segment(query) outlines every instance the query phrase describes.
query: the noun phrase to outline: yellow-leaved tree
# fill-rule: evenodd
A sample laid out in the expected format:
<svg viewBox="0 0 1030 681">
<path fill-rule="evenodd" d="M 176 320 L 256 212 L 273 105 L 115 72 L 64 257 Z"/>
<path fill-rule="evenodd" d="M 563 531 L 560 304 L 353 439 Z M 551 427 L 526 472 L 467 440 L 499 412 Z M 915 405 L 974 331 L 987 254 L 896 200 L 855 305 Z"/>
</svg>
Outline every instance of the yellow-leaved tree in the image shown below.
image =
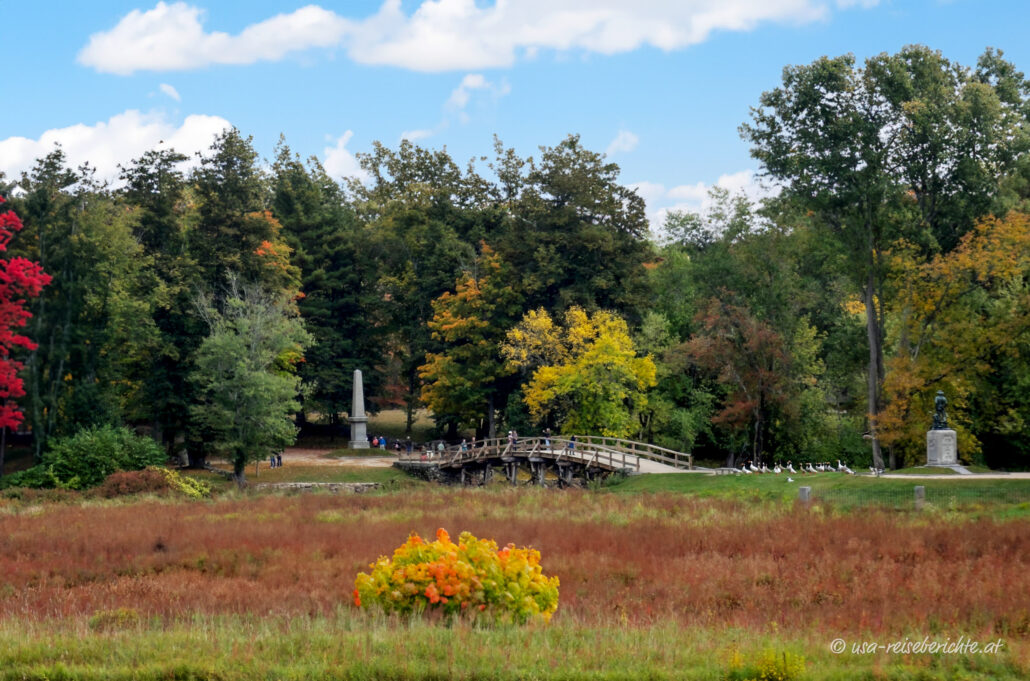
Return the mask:
<svg viewBox="0 0 1030 681">
<path fill-rule="evenodd" d="M 914 247 L 899 243 L 890 252 L 891 284 L 898 290 L 888 314 L 888 335 L 894 339 L 893 356 L 887 361 L 884 385 L 885 407 L 880 420 L 882 441 L 901 462 L 914 463 L 921 461 L 925 451 L 925 432 L 930 428 L 935 391 L 943 389 L 949 401 L 949 425 L 958 432 L 960 456 L 966 460 L 980 453 L 980 443 L 972 427 L 971 412 L 984 412 L 982 403 L 977 410 L 965 408 L 979 401 L 987 378 L 1011 355 L 1018 355 L 1021 342 L 1030 332 L 1030 216 L 1013 212 L 1003 219 L 992 218 L 981 221 L 954 250 L 925 260 Z M 992 430 L 1005 427 L 1006 411 L 1000 408 L 994 418 L 997 423 L 979 424 Z"/>
<path fill-rule="evenodd" d="M 519 324 L 509 332 L 501 350 L 510 367 L 530 374 L 530 380 L 523 387 L 524 400 L 532 416 L 539 422 L 553 421 L 564 433 L 595 434 L 613 437 L 628 437 L 638 429 L 636 415 L 647 403 L 647 389 L 656 385 L 656 368 L 651 356 L 638 357 L 626 323 L 622 318 L 610 312 L 600 311 L 590 314 L 580 307 L 572 307 L 565 313 L 562 323 L 556 323 L 546 311 L 541 309 L 527 313 Z"/>
</svg>

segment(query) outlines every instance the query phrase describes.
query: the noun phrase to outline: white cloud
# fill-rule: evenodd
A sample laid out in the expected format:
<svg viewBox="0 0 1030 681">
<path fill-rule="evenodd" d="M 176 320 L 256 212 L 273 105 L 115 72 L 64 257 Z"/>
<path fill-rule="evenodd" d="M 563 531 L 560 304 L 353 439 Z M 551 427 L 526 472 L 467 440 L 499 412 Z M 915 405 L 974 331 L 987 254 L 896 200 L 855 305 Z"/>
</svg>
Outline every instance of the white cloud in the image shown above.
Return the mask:
<svg viewBox="0 0 1030 681">
<path fill-rule="evenodd" d="M 495 102 L 504 96 L 510 93 L 511 89 L 507 81 L 495 83 L 486 79 L 482 74 L 473 73 L 465 75 L 457 87 L 453 90 L 443 106 L 444 113 L 441 119 L 434 127 L 409 130 L 402 133 L 400 137 L 403 140 L 415 141 L 433 136 L 448 128 L 455 119 L 462 124 L 466 124 L 472 119 L 466 110 L 478 93 L 481 103 L 484 94 L 488 96 Z"/>
<path fill-rule="evenodd" d="M 412 142 L 433 136 L 437 131 L 434 129 L 416 129 L 402 132 L 400 136 L 401 140 L 408 140 Z"/>
<path fill-rule="evenodd" d="M 467 74 L 462 80 L 458 87 L 452 92 L 446 104 L 447 108 L 458 109 L 464 109 L 467 105 L 471 96 L 472 91 L 486 88 L 491 84 L 480 74 Z"/>
<path fill-rule="evenodd" d="M 126 75 L 141 70 L 170 70 L 199 68 L 214 64 L 247 64 L 262 60 L 277 60 L 292 52 L 314 48 L 344 47 L 353 61 L 431 72 L 511 66 L 519 56 L 533 60 L 541 50 L 579 50 L 611 55 L 650 46 L 669 52 L 703 42 L 715 31 L 749 31 L 766 22 L 805 23 L 825 18 L 830 10 L 828 0 L 639 0 L 631 4 L 621 0 L 501 0 L 481 7 L 476 0 L 423 0 L 409 16 L 399 0 L 385 0 L 376 14 L 364 19 L 350 19 L 313 4 L 254 24 L 235 35 L 203 29 L 203 10 L 183 2 L 159 3 L 149 11 L 132 10 L 112 29 L 94 34 L 79 55 L 79 62 L 102 71 Z M 874 6 L 878 0 L 835 0 L 839 8 Z"/>
<path fill-rule="evenodd" d="M 347 47 L 353 60 L 365 63 L 392 65 L 422 71 L 511 66 L 520 52 L 531 57 L 540 49 L 581 50 L 606 54 L 625 52 L 647 45 L 668 51 L 703 42 L 715 30 L 747 31 L 766 21 L 806 22 L 825 17 L 827 9 L 823 0 L 642 0 L 631 4 L 621 0 L 528 0 L 501 2 L 481 7 L 473 0 L 426 0 L 409 16 L 403 12 L 400 0 L 387 0 L 376 15 L 362 22 Z"/>
<path fill-rule="evenodd" d="M 330 11 L 314 5 L 307 6 L 288 14 L 281 14 L 247 27 L 238 35 L 232 36 L 222 32 L 205 32 L 202 25 L 202 10 L 182 2 L 167 4 L 162 1 L 149 11 L 132 10 L 111 30 L 94 34 L 78 56 L 78 61 L 99 71 L 127 75 L 143 69 L 156 71 L 193 69 L 215 64 L 248 64 L 263 60 L 280 60 L 288 53 L 315 47 L 330 47 L 338 44 L 353 23 Z"/>
<path fill-rule="evenodd" d="M 190 115 L 179 126 L 160 113 L 142 113 L 137 110 L 128 110 L 91 126 L 80 124 L 46 131 L 37 140 L 14 136 L 0 141 L 0 170 L 11 177 L 31 169 L 36 160 L 51 152 L 56 144 L 60 143 L 70 167 L 74 168 L 87 162 L 96 169 L 98 178 L 117 184 L 119 175 L 118 164 L 125 165 L 161 143 L 187 155 L 208 149 L 216 135 L 232 125 L 226 120 L 218 116 Z"/>
<path fill-rule="evenodd" d="M 363 182 L 368 180 L 368 174 L 363 170 L 355 157 L 346 147 L 353 136 L 353 130 L 348 130 L 337 139 L 334 146 L 324 148 L 322 163 L 327 173 L 334 178 L 354 177 Z"/>
<path fill-rule="evenodd" d="M 181 101 L 180 95 L 176 89 L 172 86 L 163 82 L 159 87 L 160 91 L 168 96 L 178 102 Z"/>
<path fill-rule="evenodd" d="M 720 175 L 714 184 L 703 182 L 679 185 L 667 189 L 662 183 L 641 182 L 631 185 L 646 202 L 648 217 L 653 233 L 660 234 L 667 216 L 671 211 L 686 211 L 698 213 L 704 213 L 712 208 L 712 201 L 708 193 L 713 186 L 728 190 L 731 195 L 742 194 L 752 201 L 756 202 L 779 193 L 779 189 L 761 181 L 751 169 Z"/>
<path fill-rule="evenodd" d="M 611 141 L 606 150 L 606 154 L 610 156 L 617 153 L 624 152 L 631 152 L 637 147 L 639 140 L 637 135 L 627 130 L 620 130 L 616 137 Z"/>
<path fill-rule="evenodd" d="M 688 202 L 700 202 L 706 197 L 710 186 L 703 182 L 698 182 L 691 185 L 679 185 L 670 189 L 668 193 L 669 198 L 676 199 Z"/>
<path fill-rule="evenodd" d="M 643 181 L 636 183 L 630 184 L 629 187 L 635 190 L 638 195 L 644 199 L 645 203 L 648 207 L 666 198 L 666 187 L 662 184 Z"/>
</svg>

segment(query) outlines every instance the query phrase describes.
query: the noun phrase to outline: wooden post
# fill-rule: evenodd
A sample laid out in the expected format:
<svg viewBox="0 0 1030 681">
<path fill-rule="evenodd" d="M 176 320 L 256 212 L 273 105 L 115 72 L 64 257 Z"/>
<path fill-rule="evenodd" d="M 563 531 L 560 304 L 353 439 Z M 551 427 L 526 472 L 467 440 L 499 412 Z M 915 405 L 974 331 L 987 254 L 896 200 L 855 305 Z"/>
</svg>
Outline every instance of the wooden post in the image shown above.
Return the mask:
<svg viewBox="0 0 1030 681">
<path fill-rule="evenodd" d="M 922 510 L 924 506 L 925 502 L 925 486 L 914 486 L 914 504 L 916 510 Z"/>
<path fill-rule="evenodd" d="M 811 486 L 800 486 L 799 489 L 799 499 L 802 503 L 806 505 L 810 505 L 811 497 Z"/>
</svg>

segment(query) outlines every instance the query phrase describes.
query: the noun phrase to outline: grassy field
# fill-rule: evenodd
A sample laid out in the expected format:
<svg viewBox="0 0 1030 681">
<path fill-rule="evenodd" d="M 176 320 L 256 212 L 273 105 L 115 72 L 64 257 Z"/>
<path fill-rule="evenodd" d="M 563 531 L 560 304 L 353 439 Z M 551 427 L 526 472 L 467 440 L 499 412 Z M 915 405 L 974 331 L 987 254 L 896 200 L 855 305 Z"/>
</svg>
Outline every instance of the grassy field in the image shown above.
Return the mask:
<svg viewBox="0 0 1030 681">
<path fill-rule="evenodd" d="M 818 501 L 818 493 L 839 490 L 869 498 L 895 490 L 910 496 L 913 481 L 831 476 L 805 478 L 817 500 L 809 508 L 795 504 L 796 486 L 768 477 L 669 475 L 632 477 L 597 490 L 459 489 L 406 481 L 391 469 L 288 466 L 260 473 L 259 482 L 313 479 L 349 481 L 381 474 L 388 487 L 368 495 L 241 493 L 219 482 L 215 499 L 193 502 L 164 497 L 96 499 L 72 495 L 0 497 L 0 679 L 272 679 L 514 679 L 763 678 L 832 679 L 1024 679 L 1030 677 L 1030 518 L 1003 513 L 1023 502 L 961 503 L 949 507 L 929 503 L 922 513 L 879 505 L 857 508 Z M 383 618 L 350 606 L 354 577 L 379 555 L 387 555 L 414 530 L 428 537 L 439 526 L 540 549 L 545 573 L 561 578 L 561 602 L 552 624 L 519 628 Z M 832 653 L 830 642 L 957 641 L 963 635 L 981 644 L 1002 640 L 999 653 Z M 1030 481 L 991 481 L 991 487 L 1025 495 Z M 926 481 L 952 494 L 967 481 Z"/>
</svg>

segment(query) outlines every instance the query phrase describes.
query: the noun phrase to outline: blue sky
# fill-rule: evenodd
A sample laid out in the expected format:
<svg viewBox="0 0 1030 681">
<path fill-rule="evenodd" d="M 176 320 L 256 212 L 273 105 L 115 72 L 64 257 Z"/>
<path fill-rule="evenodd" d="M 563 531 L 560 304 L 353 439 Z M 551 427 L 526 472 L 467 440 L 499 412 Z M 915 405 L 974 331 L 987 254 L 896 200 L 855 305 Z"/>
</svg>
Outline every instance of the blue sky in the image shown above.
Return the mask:
<svg viewBox="0 0 1030 681">
<path fill-rule="evenodd" d="M 525 156 L 578 132 L 588 148 L 607 153 L 622 169 L 621 181 L 639 187 L 655 223 L 671 207 L 697 208 L 713 183 L 755 193 L 757 167 L 737 131 L 762 91 L 777 86 L 783 66 L 850 52 L 860 59 L 914 42 L 928 45 L 970 67 L 987 46 L 1001 48 L 1020 70 L 1030 71 L 1030 2 L 1019 0 L 639 0 L 387 0 L 320 3 L 219 0 L 175 2 L 24 2 L 0 0 L 0 62 L 3 66 L 0 118 L 0 171 L 15 177 L 59 141 L 74 164 L 89 160 L 103 177 L 116 178 L 118 167 L 163 140 L 188 154 L 207 147 L 215 131 L 230 123 L 254 138 L 255 148 L 268 159 L 281 132 L 294 152 L 318 156 L 335 176 L 356 172 L 353 153 L 367 151 L 375 139 L 393 147 L 405 136 L 426 147 L 446 147 L 459 162 L 491 153 L 494 133 Z"/>
</svg>

